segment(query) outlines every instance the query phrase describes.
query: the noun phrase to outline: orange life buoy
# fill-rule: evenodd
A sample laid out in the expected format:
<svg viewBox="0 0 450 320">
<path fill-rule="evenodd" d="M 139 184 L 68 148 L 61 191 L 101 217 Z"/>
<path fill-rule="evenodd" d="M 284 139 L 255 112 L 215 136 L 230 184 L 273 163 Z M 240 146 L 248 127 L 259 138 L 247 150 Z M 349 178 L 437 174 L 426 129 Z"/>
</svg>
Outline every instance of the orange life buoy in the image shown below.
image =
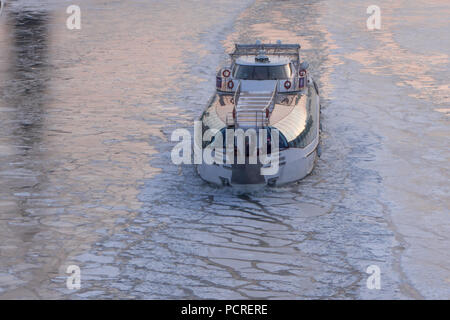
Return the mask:
<svg viewBox="0 0 450 320">
<path fill-rule="evenodd" d="M 228 80 L 227 86 L 229 89 L 233 89 L 234 85 L 234 83 L 231 79 L 229 82 Z"/>
<path fill-rule="evenodd" d="M 230 76 L 231 72 L 227 69 L 225 69 L 225 71 L 224 69 L 222 73 L 223 77 L 225 77 L 226 78 Z"/>
</svg>

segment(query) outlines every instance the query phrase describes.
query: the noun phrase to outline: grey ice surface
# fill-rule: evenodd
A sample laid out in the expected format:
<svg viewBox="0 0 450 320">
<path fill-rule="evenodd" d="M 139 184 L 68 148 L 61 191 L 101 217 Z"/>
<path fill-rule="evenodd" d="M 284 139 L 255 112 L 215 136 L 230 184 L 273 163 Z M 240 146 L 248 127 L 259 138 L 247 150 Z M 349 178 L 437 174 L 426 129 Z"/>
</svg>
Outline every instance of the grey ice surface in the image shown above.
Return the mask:
<svg viewBox="0 0 450 320">
<path fill-rule="evenodd" d="M 68 1 L 9 0 L 0 18 L 0 298 L 103 299 L 107 298 L 176 299 L 199 298 L 235 299 L 260 298 L 319 299 L 450 298 L 449 138 L 450 4 L 445 0 L 380 1 L 382 30 L 367 31 L 367 2 L 357 1 L 186 0 L 120 1 L 77 1 L 82 11 L 82 30 L 67 30 L 66 23 Z M 228 188 L 215 188 L 204 183 L 190 165 L 176 166 L 170 162 L 171 132 L 179 127 L 191 129 L 213 91 L 216 67 L 226 61 L 234 42 L 252 42 L 256 40 L 302 44 L 302 54 L 321 90 L 323 137 L 322 155 L 312 174 L 297 184 L 242 195 Z M 66 267 L 77 264 L 81 269 L 81 290 L 66 289 Z M 381 270 L 381 290 L 368 290 L 366 267 L 377 264 Z"/>
</svg>

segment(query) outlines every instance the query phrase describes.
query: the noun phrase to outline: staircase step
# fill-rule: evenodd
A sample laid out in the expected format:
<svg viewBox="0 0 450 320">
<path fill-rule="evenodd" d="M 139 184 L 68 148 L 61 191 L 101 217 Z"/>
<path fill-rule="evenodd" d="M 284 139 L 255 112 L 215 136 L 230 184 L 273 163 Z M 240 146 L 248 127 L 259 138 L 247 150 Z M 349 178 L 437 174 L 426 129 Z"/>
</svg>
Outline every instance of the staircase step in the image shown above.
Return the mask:
<svg viewBox="0 0 450 320">
<path fill-rule="evenodd" d="M 238 105 L 253 105 L 255 104 L 264 105 L 264 106 L 268 104 L 270 102 L 262 101 L 264 102 L 260 101 L 239 101 Z"/>
<path fill-rule="evenodd" d="M 260 95 L 242 95 L 241 93 L 240 97 L 243 98 L 251 98 L 266 99 L 270 99 L 271 97 L 272 96 Z"/>
<path fill-rule="evenodd" d="M 237 109 L 238 111 L 253 110 L 262 110 L 266 107 L 264 106 L 255 105 L 253 106 L 238 106 Z"/>
<path fill-rule="evenodd" d="M 266 118 L 257 118 L 257 119 L 253 117 L 238 117 L 238 123 L 247 122 L 261 122 L 265 120 L 262 120 Z"/>
<path fill-rule="evenodd" d="M 237 110 L 237 112 L 242 114 L 243 113 L 254 114 L 258 112 L 261 112 L 265 109 L 240 109 L 242 110 Z"/>
<path fill-rule="evenodd" d="M 253 103 L 266 104 L 270 102 L 270 100 L 239 100 L 238 103 L 239 104 Z"/>
<path fill-rule="evenodd" d="M 241 91 L 240 95 L 241 94 L 243 96 L 270 96 L 274 93 L 273 92 L 267 91 L 261 91 L 253 92 L 245 91 Z"/>
<path fill-rule="evenodd" d="M 265 106 L 255 105 L 251 106 L 238 106 L 237 109 L 238 111 L 243 110 L 261 110 L 265 108 Z"/>
<path fill-rule="evenodd" d="M 269 102 L 266 103 L 266 101 L 242 101 L 244 102 L 239 101 L 238 105 L 255 105 L 253 104 L 267 105 Z"/>
<path fill-rule="evenodd" d="M 240 101 L 239 100 L 238 105 L 241 104 L 253 104 L 257 103 L 263 105 L 269 104 L 270 100 L 246 100 L 244 101 Z"/>
<path fill-rule="evenodd" d="M 261 112 L 264 111 L 264 108 L 248 108 L 244 109 L 237 109 L 237 112 L 243 113 L 247 112 L 248 113 L 253 113 L 253 114 L 257 112 Z"/>
<path fill-rule="evenodd" d="M 242 95 L 241 93 L 240 97 L 245 98 L 255 98 L 266 99 L 270 99 L 271 96 L 267 95 Z"/>
</svg>

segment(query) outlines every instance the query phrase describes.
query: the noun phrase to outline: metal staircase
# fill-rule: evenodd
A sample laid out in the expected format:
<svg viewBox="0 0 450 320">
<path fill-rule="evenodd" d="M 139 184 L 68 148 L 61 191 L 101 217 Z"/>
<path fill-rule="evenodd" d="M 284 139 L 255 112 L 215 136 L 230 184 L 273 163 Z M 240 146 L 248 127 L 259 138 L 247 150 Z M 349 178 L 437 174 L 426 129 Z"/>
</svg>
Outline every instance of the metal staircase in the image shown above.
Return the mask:
<svg viewBox="0 0 450 320">
<path fill-rule="evenodd" d="M 242 128 L 259 128 L 268 126 L 269 120 L 267 115 L 273 108 L 278 85 L 276 84 L 272 91 L 241 91 L 240 85 L 235 96 L 235 113 L 236 117 L 235 122 L 235 126 Z"/>
</svg>

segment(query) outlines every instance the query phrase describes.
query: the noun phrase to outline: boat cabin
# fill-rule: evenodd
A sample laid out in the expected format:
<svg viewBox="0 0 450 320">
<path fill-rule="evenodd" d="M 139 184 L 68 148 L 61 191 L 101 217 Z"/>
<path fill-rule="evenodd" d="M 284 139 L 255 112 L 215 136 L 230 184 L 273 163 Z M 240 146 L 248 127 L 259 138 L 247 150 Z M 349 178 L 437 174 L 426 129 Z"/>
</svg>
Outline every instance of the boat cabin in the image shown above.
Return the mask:
<svg viewBox="0 0 450 320">
<path fill-rule="evenodd" d="M 239 82 L 248 80 L 261 81 L 277 81 L 277 93 L 293 93 L 301 91 L 305 88 L 307 81 L 307 71 L 308 65 L 306 62 L 300 63 L 300 57 L 299 55 L 300 45 L 296 44 L 258 44 L 248 45 L 235 44 L 235 50 L 230 54 L 231 60 L 231 66 L 220 69 L 217 74 L 216 81 L 216 88 L 218 93 L 225 94 L 235 93 L 238 87 Z"/>
</svg>

